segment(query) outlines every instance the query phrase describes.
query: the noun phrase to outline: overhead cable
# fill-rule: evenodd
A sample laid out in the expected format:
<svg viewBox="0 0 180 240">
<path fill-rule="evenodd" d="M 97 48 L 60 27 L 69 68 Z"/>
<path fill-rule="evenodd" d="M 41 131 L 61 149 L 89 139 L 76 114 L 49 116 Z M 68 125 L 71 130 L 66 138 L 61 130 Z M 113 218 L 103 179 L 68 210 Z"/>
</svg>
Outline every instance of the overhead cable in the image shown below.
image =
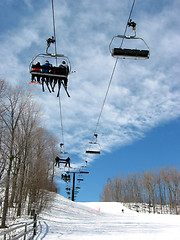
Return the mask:
<svg viewBox="0 0 180 240">
<path fill-rule="evenodd" d="M 102 115 L 102 114 L 105 104 L 109 91 L 112 81 L 114 75 L 118 60 L 118 56 L 115 61 L 115 63 L 113 69 L 108 85 L 105 96 L 103 102 L 98 118 L 94 132 L 95 135 L 97 132 L 98 127 L 99 125 L 100 119 Z M 133 9 L 134 8 L 135 0 L 133 0 L 132 6 L 130 12 L 127 23 L 125 28 L 124 35 L 126 34 L 127 29 L 129 21 L 130 21 Z M 120 45 L 120 49 L 122 47 L 124 40 L 124 38 L 123 38 Z"/>
</svg>

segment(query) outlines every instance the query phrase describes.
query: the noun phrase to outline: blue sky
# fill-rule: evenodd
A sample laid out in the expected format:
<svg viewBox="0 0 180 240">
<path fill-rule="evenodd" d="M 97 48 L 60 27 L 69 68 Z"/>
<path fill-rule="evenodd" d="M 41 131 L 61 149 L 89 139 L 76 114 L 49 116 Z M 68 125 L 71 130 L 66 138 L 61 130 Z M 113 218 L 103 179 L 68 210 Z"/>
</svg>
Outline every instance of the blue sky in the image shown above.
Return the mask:
<svg viewBox="0 0 180 240">
<path fill-rule="evenodd" d="M 72 98 L 68 98 L 63 90 L 61 95 L 64 139 L 66 149 L 70 154 L 73 167 L 81 166 L 84 161 L 88 160 L 90 173 L 83 182 L 77 201 L 97 201 L 107 179 L 122 173 L 143 171 L 165 166 L 179 166 L 180 156 L 180 83 L 179 74 L 180 36 L 179 32 L 180 24 L 180 3 L 178 0 L 150 1 L 136 0 L 132 17 L 137 24 L 137 36 L 143 38 L 148 44 L 151 50 L 150 59 L 145 61 L 125 60 L 119 60 L 116 69 L 97 130 L 99 143 L 102 149 L 102 154 L 95 158 L 86 156 L 85 152 L 86 144 L 92 139 L 105 94 L 115 62 L 109 52 L 109 44 L 113 36 L 123 34 L 131 6 L 132 1 L 114 0 L 101 0 L 97 1 L 89 0 L 54 0 L 55 10 L 57 48 L 59 53 L 63 53 L 70 58 L 72 69 L 77 72 L 69 76 L 69 91 Z M 16 0 L 0 0 L 0 18 L 1 22 L 0 41 L 1 62 L 0 69 L 0 77 L 13 84 L 21 84 L 32 91 L 37 102 L 41 104 L 44 114 L 42 123 L 62 142 L 58 99 L 55 94 L 43 93 L 40 86 L 28 86 L 27 82 L 31 79 L 28 69 L 31 59 L 38 54 L 45 52 L 46 46 L 45 40 L 53 35 L 51 4 L 51 0 Z M 141 47 L 145 47 L 131 41 L 131 47 Z M 131 34 L 130 28 L 126 34 Z M 119 46 L 120 42 L 114 42 Z"/>
</svg>

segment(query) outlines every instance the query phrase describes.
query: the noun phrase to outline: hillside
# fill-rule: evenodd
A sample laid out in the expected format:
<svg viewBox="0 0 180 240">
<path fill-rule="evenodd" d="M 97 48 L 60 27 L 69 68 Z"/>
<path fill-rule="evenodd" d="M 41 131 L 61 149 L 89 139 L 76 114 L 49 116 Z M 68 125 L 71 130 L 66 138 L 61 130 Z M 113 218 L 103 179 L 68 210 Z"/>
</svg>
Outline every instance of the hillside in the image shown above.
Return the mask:
<svg viewBox="0 0 180 240">
<path fill-rule="evenodd" d="M 97 202 L 79 203 L 73 202 L 57 194 L 54 194 L 54 202 L 48 209 L 40 214 L 40 232 L 35 239 L 44 239 L 53 240 L 57 239 L 68 240 L 88 240 L 92 239 L 105 240 L 131 240 L 129 239 L 138 240 L 164 240 L 168 239 L 179 240 L 180 232 L 180 216 L 174 215 L 166 215 L 142 213 L 138 213 L 125 208 L 121 203 L 103 202 Z M 121 212 L 123 208 L 124 212 Z"/>
</svg>

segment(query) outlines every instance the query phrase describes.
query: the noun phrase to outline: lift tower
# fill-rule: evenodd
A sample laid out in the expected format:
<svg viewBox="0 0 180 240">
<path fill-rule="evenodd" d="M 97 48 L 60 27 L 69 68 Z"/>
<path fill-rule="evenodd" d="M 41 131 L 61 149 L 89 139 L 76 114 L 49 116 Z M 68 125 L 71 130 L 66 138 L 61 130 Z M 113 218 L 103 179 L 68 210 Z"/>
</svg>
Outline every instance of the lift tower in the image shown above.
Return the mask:
<svg viewBox="0 0 180 240">
<path fill-rule="evenodd" d="M 72 174 L 73 172 L 73 183 L 72 192 L 72 196 L 71 200 L 74 201 L 75 185 L 75 178 L 76 174 L 89 174 L 89 172 L 87 171 L 71 171 Z"/>
</svg>

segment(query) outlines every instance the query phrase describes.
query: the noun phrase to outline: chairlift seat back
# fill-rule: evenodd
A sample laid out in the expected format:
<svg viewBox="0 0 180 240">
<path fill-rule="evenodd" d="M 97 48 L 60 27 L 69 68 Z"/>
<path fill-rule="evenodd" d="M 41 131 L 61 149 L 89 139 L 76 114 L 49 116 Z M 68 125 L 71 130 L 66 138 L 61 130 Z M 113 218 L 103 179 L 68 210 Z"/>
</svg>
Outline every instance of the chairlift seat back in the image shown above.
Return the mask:
<svg viewBox="0 0 180 240">
<path fill-rule="evenodd" d="M 89 154 L 100 154 L 100 151 L 98 150 L 86 150 L 86 153 Z"/>
<path fill-rule="evenodd" d="M 57 75 L 57 76 L 61 75 L 66 76 L 68 75 L 66 71 L 63 68 L 57 67 L 43 66 L 43 65 L 39 67 L 39 71 L 35 70 L 32 69 L 37 69 L 37 66 L 36 65 L 32 65 L 30 73 L 35 75 L 39 75 L 48 74 L 48 76 L 51 75 L 49 76 L 54 75 L 52 76 Z"/>
<path fill-rule="evenodd" d="M 77 181 L 85 181 L 83 179 L 79 178 L 78 177 Z"/>
<path fill-rule="evenodd" d="M 114 48 L 112 51 L 112 56 L 115 57 L 130 58 L 144 59 L 148 59 L 149 57 L 149 50 L 145 50 L 131 49 L 130 49 Z"/>
</svg>

